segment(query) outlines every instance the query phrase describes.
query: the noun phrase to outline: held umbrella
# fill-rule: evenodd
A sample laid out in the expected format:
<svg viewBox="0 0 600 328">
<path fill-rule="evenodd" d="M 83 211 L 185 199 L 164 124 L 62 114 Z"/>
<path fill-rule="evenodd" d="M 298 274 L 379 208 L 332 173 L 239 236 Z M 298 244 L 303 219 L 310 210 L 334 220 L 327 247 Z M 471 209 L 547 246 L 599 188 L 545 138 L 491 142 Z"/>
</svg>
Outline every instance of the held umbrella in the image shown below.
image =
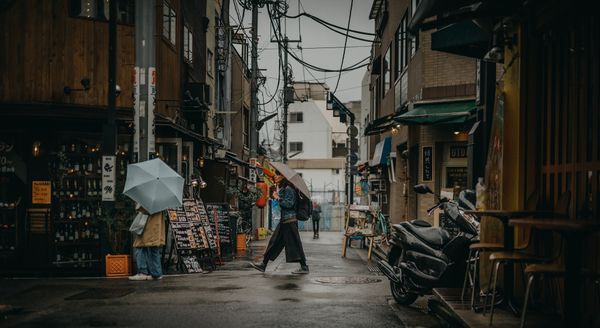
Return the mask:
<svg viewBox="0 0 600 328">
<path fill-rule="evenodd" d="M 271 162 L 270 165 L 274 168 L 300 192 L 310 199 L 310 193 L 308 188 L 303 178 L 294 170 L 285 164 L 280 162 Z"/>
<path fill-rule="evenodd" d="M 182 205 L 184 179 L 159 158 L 128 165 L 126 181 L 123 193 L 138 203 L 151 214 L 159 212 L 168 208 L 180 206 Z"/>
</svg>

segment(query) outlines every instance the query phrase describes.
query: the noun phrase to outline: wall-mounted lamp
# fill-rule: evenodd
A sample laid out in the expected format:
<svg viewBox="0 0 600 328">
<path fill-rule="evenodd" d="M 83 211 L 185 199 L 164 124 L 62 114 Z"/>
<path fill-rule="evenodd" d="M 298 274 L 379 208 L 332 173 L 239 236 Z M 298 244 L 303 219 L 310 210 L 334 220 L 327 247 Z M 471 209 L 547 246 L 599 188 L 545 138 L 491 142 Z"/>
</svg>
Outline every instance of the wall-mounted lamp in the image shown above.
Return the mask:
<svg viewBox="0 0 600 328">
<path fill-rule="evenodd" d="M 203 168 L 205 163 L 204 160 L 204 158 L 203 157 L 199 157 L 197 161 L 198 167 Z"/>
<path fill-rule="evenodd" d="M 207 183 L 203 180 L 201 176 L 200 175 L 198 179 L 192 179 L 191 182 L 192 187 L 196 188 L 198 187 L 201 189 L 203 189 L 207 187 Z"/>
<path fill-rule="evenodd" d="M 35 157 L 39 157 L 41 150 L 41 145 L 40 141 L 37 141 L 37 140 L 33 142 L 32 149 L 32 155 Z"/>
<path fill-rule="evenodd" d="M 454 131 L 453 134 L 455 135 L 459 135 L 460 133 L 460 131 Z"/>
<path fill-rule="evenodd" d="M 90 89 L 90 79 L 88 78 L 83 78 L 80 82 L 82 86 L 82 88 L 77 88 L 77 89 L 69 87 L 70 86 L 65 86 L 63 90 L 64 94 L 67 95 L 71 94 L 74 91 L 86 91 Z"/>
<path fill-rule="evenodd" d="M 499 46 L 496 46 L 487 52 L 483 58 L 483 61 L 490 62 L 499 63 L 503 62 L 504 58 L 504 53 L 503 49 Z"/>
</svg>

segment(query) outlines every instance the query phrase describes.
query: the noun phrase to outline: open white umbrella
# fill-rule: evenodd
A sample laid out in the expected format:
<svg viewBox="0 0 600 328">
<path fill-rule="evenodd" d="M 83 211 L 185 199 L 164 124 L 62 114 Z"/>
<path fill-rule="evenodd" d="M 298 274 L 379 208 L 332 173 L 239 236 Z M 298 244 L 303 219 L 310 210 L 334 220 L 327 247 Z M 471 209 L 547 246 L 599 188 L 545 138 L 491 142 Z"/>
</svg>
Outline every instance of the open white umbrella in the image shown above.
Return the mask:
<svg viewBox="0 0 600 328">
<path fill-rule="evenodd" d="M 310 193 L 308 188 L 303 178 L 296 171 L 285 164 L 280 162 L 271 162 L 270 165 L 274 168 L 300 192 L 310 199 Z"/>
<path fill-rule="evenodd" d="M 159 212 L 168 208 L 176 207 L 182 205 L 184 179 L 168 165 L 158 158 L 147 161 L 128 165 L 125 185 L 123 193 L 138 203 L 151 214 Z"/>
</svg>

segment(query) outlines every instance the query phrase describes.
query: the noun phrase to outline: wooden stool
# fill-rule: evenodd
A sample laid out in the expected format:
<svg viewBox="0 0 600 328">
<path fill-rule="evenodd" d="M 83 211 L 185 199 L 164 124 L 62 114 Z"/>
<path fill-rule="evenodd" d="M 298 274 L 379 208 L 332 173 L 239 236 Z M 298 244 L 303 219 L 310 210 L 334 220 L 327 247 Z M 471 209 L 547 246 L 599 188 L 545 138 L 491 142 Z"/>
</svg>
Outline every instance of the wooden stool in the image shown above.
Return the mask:
<svg viewBox="0 0 600 328">
<path fill-rule="evenodd" d="M 480 254 L 484 252 L 494 252 L 503 250 L 503 244 L 499 243 L 486 243 L 478 242 L 470 245 L 469 248 L 469 253 L 467 261 L 467 267 L 465 271 L 465 276 L 461 296 L 461 300 L 464 301 L 464 298 L 467 287 L 467 281 L 470 280 L 471 296 L 470 306 L 472 310 L 474 308 L 475 292 L 478 279 L 478 270 L 479 266 Z"/>
<path fill-rule="evenodd" d="M 548 262 L 552 261 L 552 259 L 517 251 L 502 251 L 498 252 L 494 252 L 490 254 L 490 259 L 492 262 L 492 266 L 490 274 L 488 286 L 492 285 L 492 295 L 489 326 L 492 326 L 494 310 L 497 281 L 499 268 L 501 264 L 506 264 L 510 262 L 522 264 L 532 264 Z M 483 314 L 485 315 L 486 311 L 488 295 L 486 295 L 484 305 Z M 504 273 L 508 275 L 513 273 Z"/>
<path fill-rule="evenodd" d="M 561 278 L 565 275 L 565 270 L 564 265 L 556 263 L 547 263 L 545 264 L 536 264 L 528 265 L 525 270 L 525 274 L 529 277 L 527 281 L 521 317 L 520 327 L 524 328 L 527 307 L 532 285 L 536 276 L 545 276 Z M 598 279 L 600 278 L 600 274 L 587 270 L 582 270 L 582 278 L 593 279 L 596 286 L 596 292 L 600 298 L 600 282 Z"/>
</svg>

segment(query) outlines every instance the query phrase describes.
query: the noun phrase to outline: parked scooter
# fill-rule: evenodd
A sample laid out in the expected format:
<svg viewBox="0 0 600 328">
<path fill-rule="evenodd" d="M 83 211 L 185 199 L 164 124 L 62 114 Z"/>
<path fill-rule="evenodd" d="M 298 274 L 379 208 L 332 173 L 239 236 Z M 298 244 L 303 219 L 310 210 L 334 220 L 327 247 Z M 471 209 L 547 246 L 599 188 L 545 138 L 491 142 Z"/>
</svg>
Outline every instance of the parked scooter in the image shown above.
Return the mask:
<svg viewBox="0 0 600 328">
<path fill-rule="evenodd" d="M 474 209 L 474 192 L 470 190 L 465 190 L 460 193 L 458 202 L 437 196 L 440 202 L 427 211 L 430 216 L 436 208 L 442 209 L 445 215 L 457 225 L 459 231 L 456 235 L 452 235 L 445 229 L 438 227 L 433 227 L 427 222 L 423 220 L 415 220 L 393 225 L 391 242 L 392 246 L 387 259 L 378 261 L 378 267 L 389 278 L 392 294 L 397 303 L 404 305 L 412 304 L 418 297 L 432 293 L 432 288 L 445 287 L 460 287 L 463 281 L 470 243 L 478 239 L 479 233 L 479 225 L 478 218 L 464 213 L 464 210 Z M 434 193 L 427 185 L 415 185 L 414 189 L 418 194 Z"/>
</svg>

